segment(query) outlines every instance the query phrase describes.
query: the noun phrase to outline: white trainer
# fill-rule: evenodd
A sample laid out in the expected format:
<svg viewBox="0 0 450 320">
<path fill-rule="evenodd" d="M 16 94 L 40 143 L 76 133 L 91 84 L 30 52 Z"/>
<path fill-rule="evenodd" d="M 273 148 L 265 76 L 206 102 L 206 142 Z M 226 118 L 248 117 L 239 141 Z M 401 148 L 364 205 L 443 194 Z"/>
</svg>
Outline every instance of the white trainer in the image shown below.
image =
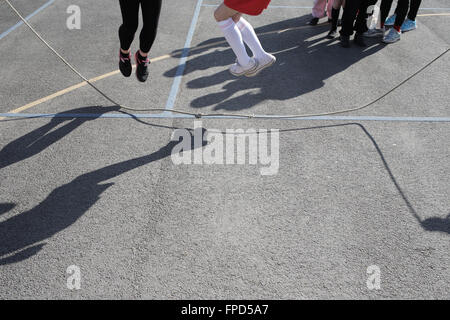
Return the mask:
<svg viewBox="0 0 450 320">
<path fill-rule="evenodd" d="M 270 54 L 266 54 L 268 55 L 262 59 L 256 59 L 257 62 L 257 66 L 255 70 L 246 74 L 247 77 L 253 77 L 260 73 L 263 70 L 273 65 L 276 61 L 276 57 Z"/>
<path fill-rule="evenodd" d="M 250 61 L 248 65 L 246 66 L 241 66 L 237 60 L 236 61 L 229 69 L 230 73 L 234 75 L 235 76 L 241 76 L 246 75 L 250 72 L 252 72 L 258 67 L 258 63 L 257 62 L 254 58 L 250 58 Z"/>
</svg>

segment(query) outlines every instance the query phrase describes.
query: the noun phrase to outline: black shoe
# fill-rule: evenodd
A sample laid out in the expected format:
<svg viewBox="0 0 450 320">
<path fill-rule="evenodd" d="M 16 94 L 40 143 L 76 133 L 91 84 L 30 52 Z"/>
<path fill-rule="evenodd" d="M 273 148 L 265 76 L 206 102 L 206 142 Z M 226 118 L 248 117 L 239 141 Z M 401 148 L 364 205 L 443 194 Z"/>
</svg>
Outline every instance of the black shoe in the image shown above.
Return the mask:
<svg viewBox="0 0 450 320">
<path fill-rule="evenodd" d="M 341 35 L 340 38 L 341 46 L 345 48 L 349 48 L 350 46 L 350 37 L 348 36 Z"/>
<path fill-rule="evenodd" d="M 327 37 L 329 39 L 334 39 L 337 35 L 337 30 L 335 29 L 331 29 L 328 34 Z"/>
<path fill-rule="evenodd" d="M 148 70 L 148 66 L 150 62 L 149 58 L 147 57 L 141 57 L 138 50 L 135 55 L 136 65 L 136 73 L 137 79 L 141 82 L 145 82 L 147 79 L 149 74 Z"/>
<path fill-rule="evenodd" d="M 309 21 L 308 25 L 314 26 L 318 24 L 319 18 L 313 17 L 315 18 L 313 18 Z"/>
<path fill-rule="evenodd" d="M 130 76 L 132 72 L 131 58 L 131 54 L 130 53 L 126 54 L 122 53 L 122 51 L 120 51 L 119 56 L 119 68 L 124 77 L 130 77 Z"/>
<path fill-rule="evenodd" d="M 361 47 L 367 47 L 367 45 L 364 40 L 363 34 L 361 33 L 356 33 L 355 38 L 354 36 L 354 40 L 355 44 L 356 44 Z"/>
</svg>

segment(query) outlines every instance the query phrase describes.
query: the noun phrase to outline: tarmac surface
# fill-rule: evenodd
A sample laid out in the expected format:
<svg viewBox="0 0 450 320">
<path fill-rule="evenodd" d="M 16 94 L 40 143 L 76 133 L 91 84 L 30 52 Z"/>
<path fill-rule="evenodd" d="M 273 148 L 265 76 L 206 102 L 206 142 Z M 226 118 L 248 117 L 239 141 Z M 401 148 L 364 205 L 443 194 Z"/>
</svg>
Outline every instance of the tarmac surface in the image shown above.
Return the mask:
<svg viewBox="0 0 450 320">
<path fill-rule="evenodd" d="M 57 0 L 11 1 L 52 46 L 89 79 L 102 76 L 95 84 L 120 103 L 136 108 L 164 108 L 168 111 L 149 118 L 146 112 L 120 111 L 67 69 L 14 15 L 5 2 L 0 1 L 0 222 L 0 299 L 339 299 L 382 299 L 403 298 L 448 299 L 450 290 L 450 52 L 371 107 L 349 114 L 292 120 L 201 119 L 207 133 L 234 129 L 279 130 L 279 168 L 275 175 L 261 175 L 262 164 L 207 165 L 174 163 L 171 156 L 175 143 L 170 140 L 176 129 L 193 129 L 195 120 L 171 115 L 170 108 L 190 112 L 280 115 L 322 113 L 363 105 L 379 97 L 450 47 L 450 5 L 445 0 L 424 0 L 418 18 L 418 29 L 402 35 L 402 41 L 387 46 L 372 38 L 367 48 L 342 49 L 337 40 L 324 39 L 329 28 L 325 18 L 318 27 L 307 26 L 312 0 L 276 0 L 260 17 L 249 17 L 265 48 L 276 55 L 278 63 L 254 78 L 235 78 L 226 70 L 235 59 L 211 16 L 219 0 L 165 0 L 157 39 L 151 53 L 151 75 L 147 84 L 138 83 L 134 76 L 127 79 L 117 73 L 118 30 L 121 20 L 118 1 Z M 81 30 L 69 30 L 66 25 L 68 5 L 78 5 L 81 10 Z M 76 265 L 81 271 L 81 290 L 69 290 L 67 267 Z M 367 286 L 369 265 L 380 269 L 381 288 L 372 290 Z M 193 148 L 206 149 L 207 142 Z"/>
</svg>

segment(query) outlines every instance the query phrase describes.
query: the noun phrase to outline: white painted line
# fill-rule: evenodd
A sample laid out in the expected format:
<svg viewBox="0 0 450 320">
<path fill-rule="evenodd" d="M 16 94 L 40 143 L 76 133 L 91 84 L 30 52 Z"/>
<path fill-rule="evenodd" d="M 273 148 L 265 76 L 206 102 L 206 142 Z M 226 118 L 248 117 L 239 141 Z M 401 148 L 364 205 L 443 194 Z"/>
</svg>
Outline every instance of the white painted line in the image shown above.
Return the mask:
<svg viewBox="0 0 450 320">
<path fill-rule="evenodd" d="M 305 117 L 283 118 L 277 118 L 277 116 L 267 115 L 255 115 L 255 118 L 249 118 L 253 120 L 299 120 L 308 121 L 312 120 L 323 121 L 369 121 L 392 122 L 450 122 L 450 117 L 410 117 L 374 116 L 327 116 Z M 91 114 L 87 113 L 78 114 L 62 113 L 54 114 L 50 113 L 46 114 L 42 113 L 31 114 L 15 113 L 0 113 L 0 117 L 11 118 L 110 118 L 123 119 L 134 118 L 177 119 L 194 119 L 194 116 L 172 114 L 169 112 L 158 114 L 120 114 L 116 113 L 106 114 Z M 248 118 L 236 116 L 208 116 L 201 119 L 237 119 L 244 120 Z"/>
<path fill-rule="evenodd" d="M 198 0 L 197 4 L 191 24 L 186 40 L 176 73 L 168 99 L 166 104 L 165 109 L 169 111 L 173 109 L 175 104 L 179 89 L 186 65 L 188 54 L 189 56 L 189 51 L 198 20 L 203 2 L 203 0 Z"/>
<path fill-rule="evenodd" d="M 27 20 L 31 19 L 31 18 L 44 9 L 50 5 L 55 1 L 53 0 L 51 0 L 49 1 L 37 9 L 32 13 L 26 17 L 24 18 Z M 7 36 L 10 33 L 22 25 L 23 25 L 23 21 L 21 21 L 19 22 L 4 32 L 0 34 L 0 40 Z"/>
</svg>

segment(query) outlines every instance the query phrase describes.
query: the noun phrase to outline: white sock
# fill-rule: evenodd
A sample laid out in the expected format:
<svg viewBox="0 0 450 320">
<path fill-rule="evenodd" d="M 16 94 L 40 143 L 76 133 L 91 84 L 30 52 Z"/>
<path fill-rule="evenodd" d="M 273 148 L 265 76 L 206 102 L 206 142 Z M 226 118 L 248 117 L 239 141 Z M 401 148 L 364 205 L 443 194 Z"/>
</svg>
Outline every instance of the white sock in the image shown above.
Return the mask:
<svg viewBox="0 0 450 320">
<path fill-rule="evenodd" d="M 259 59 L 263 58 L 267 56 L 267 54 L 263 48 L 251 24 L 242 17 L 239 20 L 236 24 L 241 32 L 243 39 L 245 42 L 249 47 L 253 53 L 256 58 Z"/>
<path fill-rule="evenodd" d="M 221 28 L 226 40 L 229 44 L 236 55 L 239 63 L 242 66 L 247 66 L 250 62 L 250 58 L 247 53 L 243 40 L 242 35 L 232 18 L 222 21 L 218 22 L 219 27 Z"/>
</svg>

